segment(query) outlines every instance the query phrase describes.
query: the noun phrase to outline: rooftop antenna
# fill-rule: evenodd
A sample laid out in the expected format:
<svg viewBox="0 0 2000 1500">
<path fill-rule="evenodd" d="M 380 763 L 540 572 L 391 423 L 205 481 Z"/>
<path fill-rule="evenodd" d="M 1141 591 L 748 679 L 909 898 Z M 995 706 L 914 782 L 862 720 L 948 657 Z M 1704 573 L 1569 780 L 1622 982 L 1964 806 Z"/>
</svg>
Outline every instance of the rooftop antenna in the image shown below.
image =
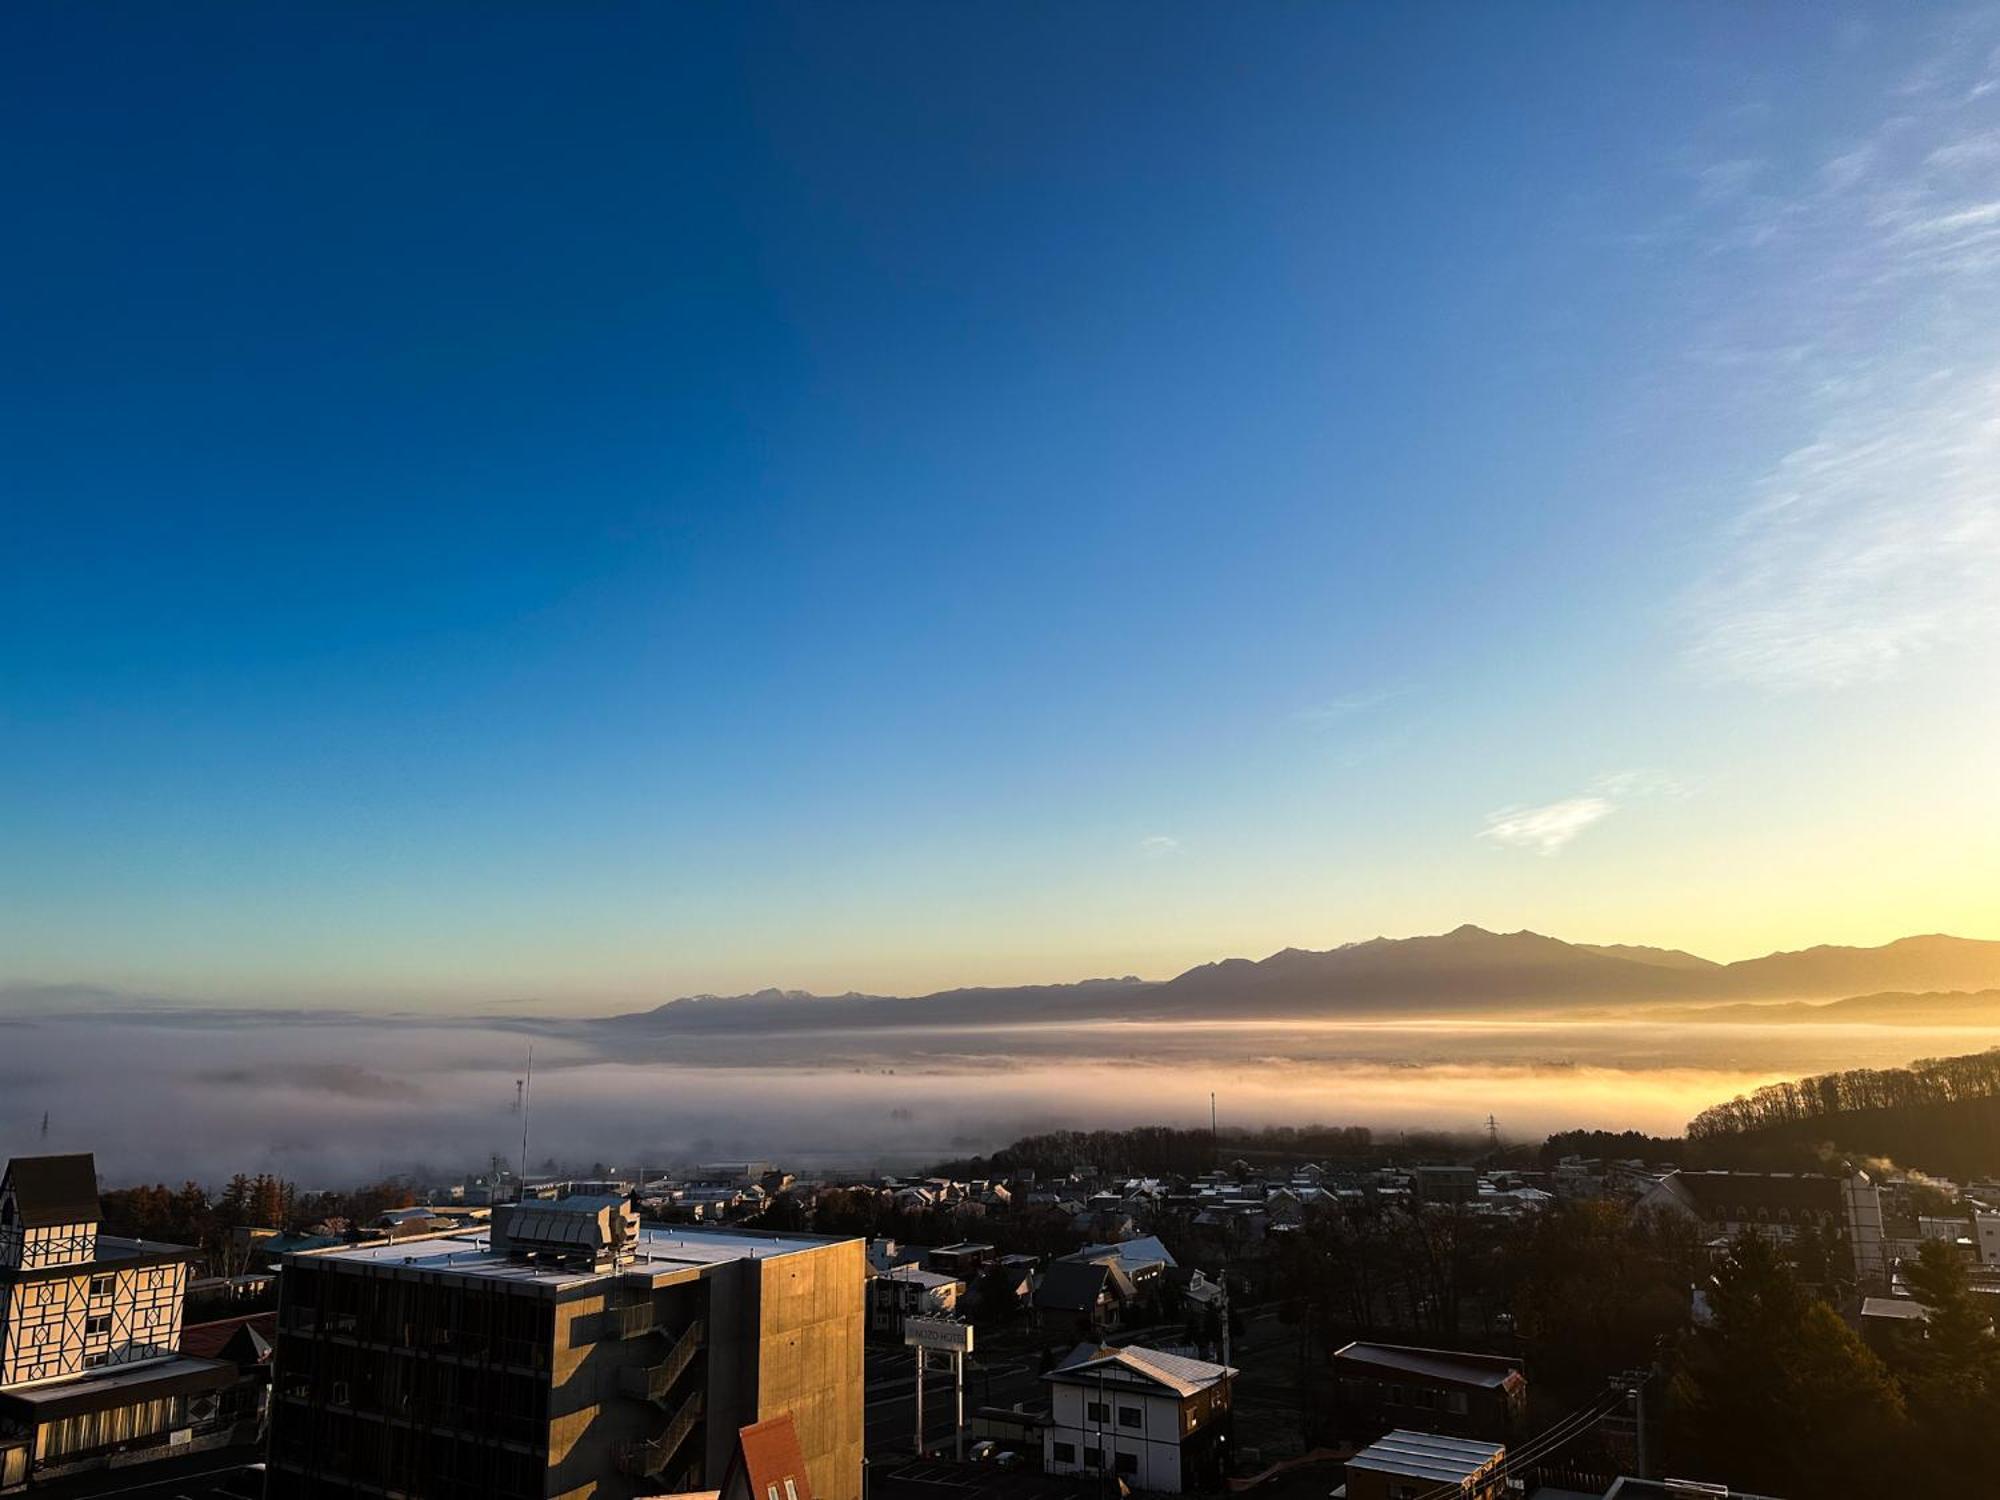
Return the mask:
<svg viewBox="0 0 2000 1500">
<path fill-rule="evenodd" d="M 533 1049 L 531 1041 L 528 1047 L 525 1078 L 517 1081 L 518 1096 L 517 1100 L 522 1118 L 522 1142 L 520 1175 L 517 1184 L 517 1201 L 525 1201 L 526 1173 L 529 1149 L 529 1101 L 531 1092 Z"/>
</svg>

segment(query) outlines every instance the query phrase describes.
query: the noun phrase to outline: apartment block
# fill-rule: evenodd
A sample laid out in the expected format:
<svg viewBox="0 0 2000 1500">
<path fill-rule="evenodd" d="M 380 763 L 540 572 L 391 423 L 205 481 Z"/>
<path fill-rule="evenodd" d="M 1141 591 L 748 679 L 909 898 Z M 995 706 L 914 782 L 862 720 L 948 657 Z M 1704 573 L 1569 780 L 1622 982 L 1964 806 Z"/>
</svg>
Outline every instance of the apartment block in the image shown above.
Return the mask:
<svg viewBox="0 0 2000 1500">
<path fill-rule="evenodd" d="M 576 1196 L 500 1206 L 487 1229 L 288 1255 L 281 1286 L 268 1500 L 401 1496 L 434 1500 L 570 1500 L 716 1488 L 742 1428 L 789 1413 L 819 1500 L 860 1500 L 865 1265 L 861 1240 L 641 1224 L 625 1198 Z"/>
</svg>

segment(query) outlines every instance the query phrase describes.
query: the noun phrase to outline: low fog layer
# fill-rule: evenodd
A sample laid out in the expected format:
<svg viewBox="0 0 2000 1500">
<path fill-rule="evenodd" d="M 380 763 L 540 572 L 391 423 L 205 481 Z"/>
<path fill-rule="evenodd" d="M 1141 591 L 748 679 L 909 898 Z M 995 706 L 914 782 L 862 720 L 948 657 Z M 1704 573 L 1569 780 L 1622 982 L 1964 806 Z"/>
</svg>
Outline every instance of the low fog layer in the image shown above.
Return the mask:
<svg viewBox="0 0 2000 1500">
<path fill-rule="evenodd" d="M 1211 1089 L 1227 1123 L 1479 1128 L 1490 1111 L 1511 1139 L 1579 1125 L 1675 1132 L 1700 1108 L 1777 1078 L 1838 1067 L 1904 1063 L 1916 1055 L 1975 1050 L 1992 1039 L 1986 1029 L 1552 1023 L 1080 1025 L 689 1039 L 606 1040 L 585 1026 L 385 1022 L 378 1018 L 157 1015 L 0 1021 L 0 1151 L 94 1150 L 107 1181 L 220 1179 L 235 1171 L 277 1171 L 309 1187 L 338 1186 L 397 1172 L 452 1177 L 521 1151 L 514 1087 L 533 1039 L 532 1162 L 662 1166 L 729 1157 L 764 1157 L 807 1166 L 902 1167 L 994 1147 L 1034 1129 L 1206 1121 Z"/>
</svg>

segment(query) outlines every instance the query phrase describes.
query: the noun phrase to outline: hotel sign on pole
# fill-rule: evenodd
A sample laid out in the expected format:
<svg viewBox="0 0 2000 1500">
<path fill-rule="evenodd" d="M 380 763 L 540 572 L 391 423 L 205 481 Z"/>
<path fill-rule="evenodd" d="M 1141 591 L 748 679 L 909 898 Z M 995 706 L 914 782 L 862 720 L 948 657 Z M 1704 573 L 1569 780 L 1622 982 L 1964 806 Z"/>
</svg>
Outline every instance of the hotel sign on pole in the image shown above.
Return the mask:
<svg viewBox="0 0 2000 1500">
<path fill-rule="evenodd" d="M 941 1318 L 907 1318 L 904 1323 L 905 1346 L 964 1355 L 973 1351 L 973 1327 L 969 1324 Z"/>
</svg>

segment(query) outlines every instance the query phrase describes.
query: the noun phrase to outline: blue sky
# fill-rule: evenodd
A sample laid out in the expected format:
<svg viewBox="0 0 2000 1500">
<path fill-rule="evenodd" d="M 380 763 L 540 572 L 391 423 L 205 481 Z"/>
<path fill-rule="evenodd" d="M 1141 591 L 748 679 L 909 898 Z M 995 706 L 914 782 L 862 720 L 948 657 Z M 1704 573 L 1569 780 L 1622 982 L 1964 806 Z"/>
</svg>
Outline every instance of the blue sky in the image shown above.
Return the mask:
<svg viewBox="0 0 2000 1500">
<path fill-rule="evenodd" d="M 2000 725 L 2000 18 L 1991 10 L 1683 6 L 1267 7 L 33 8 L 1 20 L 0 453 L 0 977 L 246 999 L 575 1004 L 764 985 L 898 989 L 1177 969 L 1213 956 L 1479 923 L 1741 953 L 1942 928 L 2000 937 L 2000 807 L 1991 748 Z"/>
</svg>

